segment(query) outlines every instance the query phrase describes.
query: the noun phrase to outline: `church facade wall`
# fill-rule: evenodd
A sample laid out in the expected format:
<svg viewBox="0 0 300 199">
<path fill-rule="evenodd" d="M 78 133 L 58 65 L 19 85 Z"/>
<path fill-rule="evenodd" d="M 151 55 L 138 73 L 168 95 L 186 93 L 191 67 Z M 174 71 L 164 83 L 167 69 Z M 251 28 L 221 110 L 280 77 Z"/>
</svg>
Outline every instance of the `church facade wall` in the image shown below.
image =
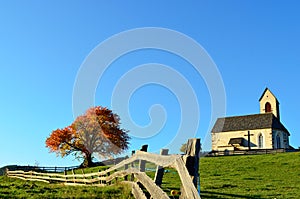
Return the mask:
<svg viewBox="0 0 300 199">
<path fill-rule="evenodd" d="M 218 151 L 231 150 L 238 149 L 243 150 L 247 150 L 248 148 L 248 131 L 229 131 L 231 132 L 226 132 L 212 133 L 212 150 Z M 270 128 L 268 129 L 264 129 L 250 130 L 250 143 L 251 149 L 273 149 L 273 141 L 274 137 L 272 135 L 272 129 Z M 231 138 L 244 138 L 244 146 L 236 145 L 233 146 L 229 144 L 229 142 Z"/>
</svg>

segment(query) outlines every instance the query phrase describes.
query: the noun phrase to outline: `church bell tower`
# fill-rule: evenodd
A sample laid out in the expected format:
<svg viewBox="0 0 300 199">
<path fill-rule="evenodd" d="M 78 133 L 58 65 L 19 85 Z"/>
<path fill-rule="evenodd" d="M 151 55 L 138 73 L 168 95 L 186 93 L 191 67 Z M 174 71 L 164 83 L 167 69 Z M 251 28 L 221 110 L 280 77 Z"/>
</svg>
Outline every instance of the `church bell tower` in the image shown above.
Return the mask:
<svg viewBox="0 0 300 199">
<path fill-rule="evenodd" d="M 266 113 L 273 113 L 280 121 L 279 107 L 279 103 L 277 99 L 273 93 L 267 88 L 266 88 L 263 93 L 259 100 L 260 104 L 260 112 L 261 114 Z"/>
</svg>

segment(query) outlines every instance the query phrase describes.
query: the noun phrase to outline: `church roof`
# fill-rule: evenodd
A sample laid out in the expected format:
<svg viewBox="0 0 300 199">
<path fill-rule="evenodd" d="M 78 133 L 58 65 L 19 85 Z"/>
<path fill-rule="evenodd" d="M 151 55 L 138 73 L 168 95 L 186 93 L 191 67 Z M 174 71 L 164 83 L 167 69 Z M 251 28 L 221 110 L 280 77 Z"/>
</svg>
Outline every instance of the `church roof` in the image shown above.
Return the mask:
<svg viewBox="0 0 300 199">
<path fill-rule="evenodd" d="M 273 113 L 265 113 L 263 114 L 255 114 L 251 115 L 239 116 L 220 118 L 217 120 L 212 130 L 212 133 L 224 132 L 235 131 L 241 131 L 248 130 L 263 129 L 270 128 L 274 129 L 281 130 L 288 133 L 289 136 L 289 132 L 279 120 L 278 118 L 273 115 Z"/>
</svg>

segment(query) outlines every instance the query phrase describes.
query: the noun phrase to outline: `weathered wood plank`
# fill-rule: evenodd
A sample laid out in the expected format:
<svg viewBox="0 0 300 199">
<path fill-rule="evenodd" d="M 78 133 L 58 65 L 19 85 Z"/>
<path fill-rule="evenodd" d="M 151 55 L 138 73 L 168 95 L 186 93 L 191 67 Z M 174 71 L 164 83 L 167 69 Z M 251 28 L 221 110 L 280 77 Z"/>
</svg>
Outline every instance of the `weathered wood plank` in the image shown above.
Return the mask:
<svg viewBox="0 0 300 199">
<path fill-rule="evenodd" d="M 57 173 L 43 173 L 32 171 L 25 172 L 20 170 L 16 171 L 8 171 L 8 175 L 10 175 L 15 174 L 13 175 L 24 174 L 30 175 L 33 174 L 33 175 L 46 176 L 56 177 L 63 178 L 85 178 L 90 177 L 99 176 L 99 173 L 102 174 L 106 173 L 108 172 L 98 172 L 85 174 L 70 174 L 66 175 Z"/>
<path fill-rule="evenodd" d="M 66 179 L 63 177 L 60 178 L 56 177 L 44 176 L 43 174 L 42 176 L 36 175 L 32 175 L 28 172 L 24 173 L 26 174 L 17 174 L 19 173 L 9 174 L 8 178 L 9 177 L 14 177 L 19 178 L 25 180 L 30 180 L 30 179 L 38 181 L 43 181 L 43 180 L 48 182 L 51 181 L 69 182 L 82 183 L 92 183 L 93 181 L 97 181 L 105 179 L 107 179 L 102 177 L 101 178 L 87 179 Z"/>
<path fill-rule="evenodd" d="M 180 155 L 174 155 L 162 156 L 157 154 L 147 153 L 148 152 L 137 151 L 135 155 L 136 157 L 136 159 L 141 159 L 157 164 L 155 165 L 159 165 L 165 167 L 171 166 L 174 162 L 176 158 L 180 157 Z"/>
<path fill-rule="evenodd" d="M 153 199 L 169 199 L 168 195 L 158 186 L 154 183 L 152 179 L 148 177 L 145 173 L 141 172 L 137 172 L 139 173 L 135 173 L 135 177 L 139 180 L 138 181 L 142 183 L 144 187 L 148 190 L 151 195 Z"/>
<path fill-rule="evenodd" d="M 89 186 L 104 187 L 108 185 L 102 184 L 96 184 L 88 185 L 81 183 L 63 183 L 64 185 L 73 186 Z"/>
<path fill-rule="evenodd" d="M 188 172 L 182 159 L 183 158 L 177 158 L 175 161 L 175 167 L 178 172 L 179 175 L 181 180 L 183 189 L 182 198 L 191 199 L 200 199 L 200 197 L 197 190 L 194 185 Z"/>
<path fill-rule="evenodd" d="M 8 177 L 20 179 L 23 180 L 27 181 L 25 180 L 32 181 L 38 181 L 42 182 L 49 183 L 49 181 L 40 179 L 34 179 L 26 178 L 18 176 L 10 176 Z"/>
</svg>

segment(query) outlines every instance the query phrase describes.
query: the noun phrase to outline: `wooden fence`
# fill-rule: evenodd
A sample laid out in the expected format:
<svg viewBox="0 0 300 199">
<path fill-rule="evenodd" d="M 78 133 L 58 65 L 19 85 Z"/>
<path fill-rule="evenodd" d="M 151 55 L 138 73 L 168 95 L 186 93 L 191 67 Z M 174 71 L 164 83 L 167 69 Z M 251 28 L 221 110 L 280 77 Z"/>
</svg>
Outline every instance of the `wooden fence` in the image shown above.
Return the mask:
<svg viewBox="0 0 300 199">
<path fill-rule="evenodd" d="M 79 168 L 79 166 L 61 167 L 56 167 L 58 166 L 53 167 L 29 166 L 10 165 L 9 165 L 7 166 L 3 166 L 5 167 L 0 168 L 0 176 L 5 175 L 6 170 L 14 171 L 18 170 L 27 172 L 28 171 L 45 172 L 57 173 L 61 172 L 70 171 L 70 170 Z"/>
<path fill-rule="evenodd" d="M 186 159 L 186 155 L 161 155 L 149 153 L 141 151 L 137 151 L 133 156 L 106 170 L 93 173 L 89 173 L 75 174 L 73 170 L 71 175 L 64 171 L 64 174 L 56 173 L 50 173 L 31 171 L 19 171 L 21 170 L 13 171 L 7 170 L 5 174 L 9 177 L 23 179 L 23 180 L 40 181 L 48 183 L 55 182 L 59 182 L 68 185 L 85 185 L 104 186 L 121 181 L 124 183 L 130 184 L 132 188 L 132 193 L 135 198 L 142 199 L 147 198 L 139 185 L 140 185 L 148 191 L 152 198 L 162 199 L 169 198 L 167 194 L 156 184 L 154 180 L 149 177 L 143 172 L 145 170 L 143 161 L 151 162 L 160 167 L 160 168 L 170 167 L 176 169 L 180 177 L 182 186 L 180 198 L 191 199 L 193 198 L 200 199 L 199 194 L 192 179 L 184 161 Z M 137 161 L 140 161 L 139 168 L 135 167 Z"/>
<path fill-rule="evenodd" d="M 53 172 L 57 173 L 62 172 L 69 171 L 73 169 L 77 169 L 81 167 L 79 166 L 81 165 L 77 166 L 62 167 L 56 166 L 51 166 L 53 167 L 47 166 L 33 166 L 27 165 L 29 166 L 22 165 L 24 166 L 16 165 L 8 165 L 1 168 L 0 169 L 0 176 L 4 175 L 6 169 L 13 170 L 31 171 L 42 172 Z M 94 162 L 94 166 L 100 166 L 111 165 L 115 165 L 128 158 L 128 156 L 124 156 L 126 157 L 119 157 L 114 159 L 110 159 L 99 162 Z"/>
<path fill-rule="evenodd" d="M 296 151 L 298 150 L 282 149 L 252 149 L 250 150 L 231 150 L 217 151 L 213 151 L 211 152 L 207 155 L 205 156 L 218 156 L 235 155 L 248 155 L 265 154 L 271 154 L 278 153 L 291 152 Z"/>
</svg>

